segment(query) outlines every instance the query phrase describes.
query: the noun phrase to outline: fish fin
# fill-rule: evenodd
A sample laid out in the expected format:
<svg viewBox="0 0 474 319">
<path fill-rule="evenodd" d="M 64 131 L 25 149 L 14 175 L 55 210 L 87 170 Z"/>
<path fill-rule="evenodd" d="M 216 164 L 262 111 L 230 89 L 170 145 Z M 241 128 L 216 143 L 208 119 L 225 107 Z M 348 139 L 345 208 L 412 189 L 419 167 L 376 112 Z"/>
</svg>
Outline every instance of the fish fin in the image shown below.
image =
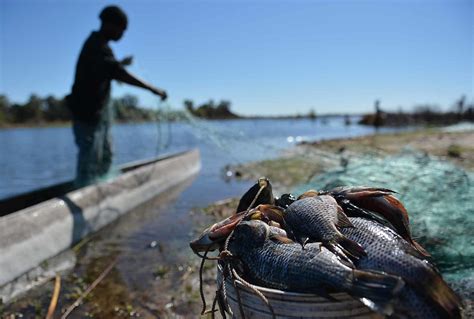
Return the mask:
<svg viewBox="0 0 474 319">
<path fill-rule="evenodd" d="M 351 268 L 356 268 L 356 267 L 351 259 L 352 258 L 349 258 L 350 254 L 344 249 L 338 245 L 334 244 L 330 242 L 325 242 L 327 243 L 323 243 L 324 247 L 325 247 L 334 254 L 335 254 L 340 261 L 347 266 Z M 358 257 L 353 259 L 358 260 Z"/>
<path fill-rule="evenodd" d="M 463 305 L 462 301 L 458 295 L 452 290 L 435 269 L 429 269 L 428 277 L 423 280 L 411 281 L 409 283 L 414 289 L 428 298 L 436 307 L 439 311 L 445 313 L 447 318 L 461 318 L 461 312 Z"/>
<path fill-rule="evenodd" d="M 357 297 L 367 306 L 373 310 L 386 315 L 389 315 L 393 313 L 393 303 L 405 284 L 403 280 L 400 277 L 386 274 L 382 272 L 353 270 L 353 285 L 350 292 L 353 296 Z"/>
<path fill-rule="evenodd" d="M 341 228 L 354 228 L 353 224 L 350 221 L 342 208 L 338 205 L 337 206 L 337 219 L 336 226 L 340 227 Z"/>
<path fill-rule="evenodd" d="M 268 179 L 264 177 L 260 177 L 256 183 L 240 198 L 236 213 L 240 213 L 241 212 L 257 206 L 260 204 L 274 204 L 274 199 L 272 191 L 272 187 Z M 249 206 L 254 202 L 253 203 L 252 207 Z"/>
<path fill-rule="evenodd" d="M 301 244 L 303 250 L 305 249 L 305 245 L 309 242 L 309 238 L 307 237 L 302 237 L 298 238 L 298 242 Z"/>
<path fill-rule="evenodd" d="M 338 245 L 340 245 L 344 250 L 346 252 L 354 259 L 357 261 L 358 260 L 362 257 L 366 256 L 367 254 L 363 247 L 356 242 L 347 238 L 347 237 L 341 235 L 337 240 Z"/>
<path fill-rule="evenodd" d="M 369 187 L 359 186 L 361 187 L 350 187 L 337 190 L 336 189 L 334 193 L 338 195 L 342 195 L 347 198 L 351 199 L 354 198 L 369 197 L 380 196 L 389 194 L 396 193 L 396 192 L 390 189 L 385 188 Z"/>
<path fill-rule="evenodd" d="M 293 233 L 291 237 L 288 238 L 295 240 L 293 241 L 299 244 L 300 244 L 303 250 L 305 249 L 305 245 L 309 242 L 309 238 L 307 237 L 305 237 L 295 236 Z"/>
</svg>

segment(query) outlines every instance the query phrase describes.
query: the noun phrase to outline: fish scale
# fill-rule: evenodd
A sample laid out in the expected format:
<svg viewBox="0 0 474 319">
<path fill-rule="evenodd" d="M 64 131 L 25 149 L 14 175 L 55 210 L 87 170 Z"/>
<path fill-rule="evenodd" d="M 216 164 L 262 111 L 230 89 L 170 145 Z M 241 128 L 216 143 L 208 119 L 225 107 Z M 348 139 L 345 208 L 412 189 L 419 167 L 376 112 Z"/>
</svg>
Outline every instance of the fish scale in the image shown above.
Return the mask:
<svg viewBox="0 0 474 319">
<path fill-rule="evenodd" d="M 408 243 L 391 229 L 374 221 L 356 217 L 349 217 L 355 228 L 345 228 L 340 231 L 350 239 L 356 241 L 364 247 L 367 255 L 359 260 L 356 268 L 366 270 L 377 270 L 400 276 L 405 280 L 407 284 L 402 291 L 399 306 L 401 308 L 406 308 L 412 318 L 459 318 L 460 314 L 461 302 L 459 298 L 442 279 L 435 267 Z"/>
<path fill-rule="evenodd" d="M 343 264 L 338 257 L 329 250 L 317 243 L 308 244 L 303 251 L 300 245 L 279 242 L 271 238 L 269 227 L 263 222 L 256 220 L 241 222 L 235 229 L 228 246 L 229 251 L 238 259 L 243 267 L 243 276 L 252 283 L 272 288 L 295 292 L 314 293 L 325 296 L 332 292 L 345 292 L 359 299 L 376 310 L 383 312 L 403 285 L 402 281 L 399 277 L 373 272 L 358 271 Z"/>
<path fill-rule="evenodd" d="M 414 250 L 406 241 L 386 226 L 381 225 L 376 222 L 361 218 L 349 217 L 355 228 L 350 228 L 342 229 L 341 232 L 350 239 L 356 241 L 363 246 L 367 253 L 367 257 L 361 258 L 357 264 L 358 268 L 379 270 L 400 275 L 406 280 L 410 280 L 414 282 L 419 281 L 421 276 L 426 276 L 427 272 L 433 271 L 433 267 L 425 260 L 411 254 Z"/>
<path fill-rule="evenodd" d="M 280 289 L 290 291 L 308 292 L 320 290 L 313 283 L 325 284 L 329 287 L 334 286 L 340 286 L 346 288 L 349 282 L 352 278 L 352 270 L 348 267 L 340 263 L 336 256 L 326 249 L 318 244 L 307 244 L 304 251 L 299 244 L 280 244 L 267 240 L 259 247 L 247 247 L 250 245 L 242 245 L 242 240 L 229 242 L 229 250 L 240 258 L 247 267 L 246 275 L 255 281 L 265 285 L 267 287 Z"/>
<path fill-rule="evenodd" d="M 351 223 L 333 197 L 328 195 L 320 195 L 322 196 L 308 197 L 300 199 L 291 204 L 285 211 L 284 219 L 293 236 L 299 242 L 304 245 L 306 238 L 312 241 L 321 241 L 327 248 L 336 253 L 342 258 L 349 261 L 349 258 L 356 260 L 365 254 L 364 250 L 358 243 L 347 238 L 342 234 L 338 228 L 352 227 Z"/>
<path fill-rule="evenodd" d="M 322 196 L 307 198 L 296 201 L 287 208 L 285 218 L 286 221 L 295 232 L 307 237 L 313 237 L 317 234 L 320 240 L 324 240 L 328 241 L 334 239 L 334 234 L 337 230 L 334 225 L 337 223 L 337 216 L 335 213 L 337 210 L 337 202 L 331 197 L 323 194 Z M 317 214 L 313 213 L 317 209 Z"/>
</svg>

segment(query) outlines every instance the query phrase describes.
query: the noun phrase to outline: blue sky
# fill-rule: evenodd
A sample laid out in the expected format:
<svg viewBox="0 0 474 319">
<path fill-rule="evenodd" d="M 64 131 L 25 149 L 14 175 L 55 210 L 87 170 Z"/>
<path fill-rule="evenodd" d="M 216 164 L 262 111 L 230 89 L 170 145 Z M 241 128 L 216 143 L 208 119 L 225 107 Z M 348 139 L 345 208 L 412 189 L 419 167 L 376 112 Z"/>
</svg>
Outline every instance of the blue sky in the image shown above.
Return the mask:
<svg viewBox="0 0 474 319">
<path fill-rule="evenodd" d="M 232 100 L 232 110 L 242 114 L 282 114 L 305 113 L 312 109 L 319 113 L 347 112 L 352 113 L 371 111 L 375 99 L 381 99 L 383 109 L 409 109 L 415 104 L 434 103 L 445 109 L 463 94 L 473 99 L 473 1 L 415 1 L 262 1 L 104 1 L 0 0 L 0 91 L 15 102 L 25 102 L 30 94 L 63 96 L 68 93 L 72 84 L 76 60 L 85 38 L 99 26 L 98 14 L 105 5 L 118 3 L 129 15 L 129 28 L 121 41 L 111 45 L 118 59 L 133 54 L 135 62 L 129 70 L 142 78 L 168 91 L 170 106 L 181 107 L 185 98 L 201 103 L 213 98 Z M 156 107 L 157 99 L 148 92 L 123 85 L 113 85 L 113 96 L 129 93 L 139 96 L 141 104 Z"/>
</svg>

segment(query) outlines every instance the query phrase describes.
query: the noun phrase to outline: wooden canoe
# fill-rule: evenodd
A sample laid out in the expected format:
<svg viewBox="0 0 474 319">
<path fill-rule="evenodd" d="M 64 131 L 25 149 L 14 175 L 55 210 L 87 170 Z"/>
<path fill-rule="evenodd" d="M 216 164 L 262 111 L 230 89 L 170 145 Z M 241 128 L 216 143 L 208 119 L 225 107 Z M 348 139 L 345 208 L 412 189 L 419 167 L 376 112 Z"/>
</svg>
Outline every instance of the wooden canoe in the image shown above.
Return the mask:
<svg viewBox="0 0 474 319">
<path fill-rule="evenodd" d="M 37 267 L 43 262 L 71 247 L 87 235 L 98 230 L 143 203 L 196 175 L 200 169 L 200 155 L 198 149 L 148 160 L 132 163 L 121 168 L 121 174 L 111 180 L 77 189 L 73 189 L 73 182 L 67 182 L 29 193 L 0 201 L 0 298 L 4 297 L 2 292 L 8 284 Z"/>
</svg>

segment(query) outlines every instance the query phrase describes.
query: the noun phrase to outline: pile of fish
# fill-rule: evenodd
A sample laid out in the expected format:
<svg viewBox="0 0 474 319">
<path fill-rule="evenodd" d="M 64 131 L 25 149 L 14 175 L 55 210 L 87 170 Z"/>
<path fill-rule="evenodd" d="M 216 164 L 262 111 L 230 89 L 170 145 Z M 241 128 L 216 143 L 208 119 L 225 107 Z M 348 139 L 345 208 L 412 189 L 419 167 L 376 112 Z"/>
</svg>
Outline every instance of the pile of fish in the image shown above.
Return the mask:
<svg viewBox="0 0 474 319">
<path fill-rule="evenodd" d="M 390 189 L 366 187 L 340 187 L 326 191 L 309 190 L 297 197 L 287 194 L 274 198 L 269 180 L 261 177 L 242 197 L 234 215 L 207 228 L 199 238 L 189 244 L 196 254 L 217 249 L 230 260 L 233 267 L 243 279 L 254 285 L 294 292 L 316 294 L 330 299 L 332 293 L 344 292 L 359 300 L 374 311 L 392 318 L 461 318 L 462 306 L 461 300 L 443 279 L 431 261 L 429 253 L 411 237 L 408 212 Z"/>
</svg>

